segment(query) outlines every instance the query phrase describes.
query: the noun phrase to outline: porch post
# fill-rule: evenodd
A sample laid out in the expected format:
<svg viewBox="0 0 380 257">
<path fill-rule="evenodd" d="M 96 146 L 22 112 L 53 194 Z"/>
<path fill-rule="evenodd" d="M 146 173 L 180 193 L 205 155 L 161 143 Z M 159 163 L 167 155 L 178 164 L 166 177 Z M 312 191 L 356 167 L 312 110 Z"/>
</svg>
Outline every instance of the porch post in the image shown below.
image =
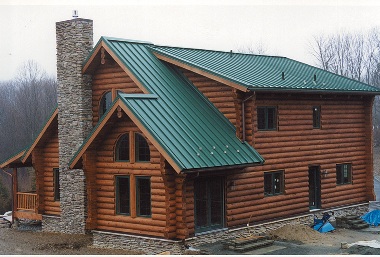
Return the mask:
<svg viewBox="0 0 380 257">
<path fill-rule="evenodd" d="M 13 198 L 12 215 L 12 225 L 14 222 L 15 216 L 15 212 L 17 209 L 17 198 L 18 184 L 17 173 L 17 169 L 15 166 L 13 169 L 12 179 L 13 191 Z"/>
</svg>

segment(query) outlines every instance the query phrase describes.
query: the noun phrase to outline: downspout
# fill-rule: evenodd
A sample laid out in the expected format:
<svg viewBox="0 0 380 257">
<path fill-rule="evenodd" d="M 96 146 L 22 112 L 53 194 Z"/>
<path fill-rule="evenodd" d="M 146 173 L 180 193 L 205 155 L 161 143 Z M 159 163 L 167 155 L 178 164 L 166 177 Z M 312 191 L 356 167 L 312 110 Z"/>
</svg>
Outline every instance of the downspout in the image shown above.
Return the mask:
<svg viewBox="0 0 380 257">
<path fill-rule="evenodd" d="M 255 96 L 255 92 L 254 90 L 253 94 L 242 100 L 242 131 L 243 129 L 242 133 L 243 133 L 242 137 L 242 141 L 245 142 L 246 140 L 246 134 L 245 127 L 246 129 L 245 114 L 245 102 L 249 100 L 250 99 Z"/>
</svg>

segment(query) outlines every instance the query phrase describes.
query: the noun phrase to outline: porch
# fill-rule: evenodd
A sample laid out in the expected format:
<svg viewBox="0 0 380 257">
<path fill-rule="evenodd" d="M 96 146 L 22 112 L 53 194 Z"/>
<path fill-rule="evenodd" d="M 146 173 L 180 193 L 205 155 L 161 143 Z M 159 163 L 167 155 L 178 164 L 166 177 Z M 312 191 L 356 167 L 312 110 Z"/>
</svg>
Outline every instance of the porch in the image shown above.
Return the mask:
<svg viewBox="0 0 380 257">
<path fill-rule="evenodd" d="M 14 208 L 13 218 L 23 219 L 38 220 L 42 220 L 42 215 L 38 213 L 38 196 L 36 193 L 32 192 L 17 192 L 14 201 L 16 208 Z"/>
</svg>

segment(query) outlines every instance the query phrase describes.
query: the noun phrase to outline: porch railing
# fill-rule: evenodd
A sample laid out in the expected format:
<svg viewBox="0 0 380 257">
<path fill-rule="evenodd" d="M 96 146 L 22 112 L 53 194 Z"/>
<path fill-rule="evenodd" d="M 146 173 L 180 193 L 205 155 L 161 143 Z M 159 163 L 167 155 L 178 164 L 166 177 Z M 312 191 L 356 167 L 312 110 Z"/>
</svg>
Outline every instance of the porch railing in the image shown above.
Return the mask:
<svg viewBox="0 0 380 257">
<path fill-rule="evenodd" d="M 25 210 L 30 211 L 37 212 L 37 194 L 33 193 L 27 193 L 17 192 L 17 210 Z"/>
</svg>

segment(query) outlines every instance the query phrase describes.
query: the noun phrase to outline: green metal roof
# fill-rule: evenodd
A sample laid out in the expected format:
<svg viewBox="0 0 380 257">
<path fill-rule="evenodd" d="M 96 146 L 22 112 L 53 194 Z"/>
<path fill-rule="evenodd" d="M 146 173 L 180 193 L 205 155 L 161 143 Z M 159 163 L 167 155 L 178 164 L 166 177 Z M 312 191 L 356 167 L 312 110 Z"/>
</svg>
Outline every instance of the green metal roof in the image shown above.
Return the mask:
<svg viewBox="0 0 380 257">
<path fill-rule="evenodd" d="M 156 58 L 145 44 L 103 37 L 102 39 L 120 60 L 147 89 L 151 94 L 144 95 L 138 94 L 125 94 L 119 93 L 119 97 L 127 107 L 182 170 L 188 170 L 243 165 L 261 164 L 264 160 L 253 147 L 237 138 L 235 128 L 223 114 L 201 94 L 197 88 L 184 76 L 177 69 L 173 68 Z"/>
<path fill-rule="evenodd" d="M 269 91 L 273 90 L 280 91 L 322 92 L 380 94 L 380 88 L 374 87 L 364 83 L 317 68 L 294 60 L 283 57 L 267 56 L 226 52 L 196 49 L 192 49 L 151 45 L 150 48 L 155 52 L 182 63 L 199 69 L 243 86 L 251 90 L 260 91 L 258 90 Z"/>
</svg>

